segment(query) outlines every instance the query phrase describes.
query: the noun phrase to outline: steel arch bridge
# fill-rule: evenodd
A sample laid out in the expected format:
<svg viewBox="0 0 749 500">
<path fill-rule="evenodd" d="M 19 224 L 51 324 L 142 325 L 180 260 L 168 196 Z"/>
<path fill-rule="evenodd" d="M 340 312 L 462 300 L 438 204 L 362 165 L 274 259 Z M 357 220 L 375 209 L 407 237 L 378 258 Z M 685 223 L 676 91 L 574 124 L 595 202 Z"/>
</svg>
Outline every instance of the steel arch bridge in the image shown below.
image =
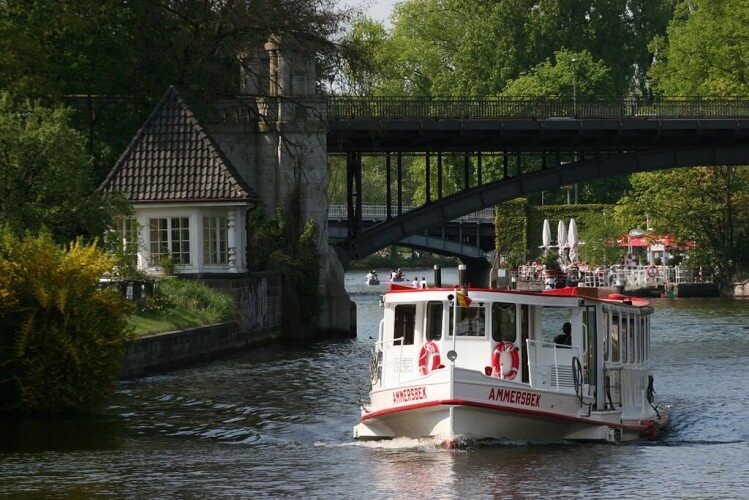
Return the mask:
<svg viewBox="0 0 749 500">
<path fill-rule="evenodd" d="M 361 258 L 387 246 L 466 215 L 517 197 L 562 186 L 630 173 L 692 166 L 749 165 L 749 98 L 708 99 L 704 98 L 687 99 L 592 101 L 533 99 L 408 99 L 336 97 L 328 101 L 328 153 L 346 154 L 348 225 L 347 237 L 340 247 L 349 258 Z M 364 228 L 362 221 L 362 154 L 385 155 L 387 167 L 387 217 L 383 222 Z M 405 213 L 401 210 L 403 182 L 402 156 L 417 154 L 425 156 L 426 204 Z M 464 181 L 461 191 L 442 197 L 442 157 L 447 154 L 465 156 Z M 482 155 L 487 152 L 502 155 L 504 172 L 496 179 L 482 179 Z M 523 167 L 521 159 L 528 154 L 540 159 L 536 168 Z M 438 186 L 431 185 L 431 169 L 436 169 Z"/>
</svg>

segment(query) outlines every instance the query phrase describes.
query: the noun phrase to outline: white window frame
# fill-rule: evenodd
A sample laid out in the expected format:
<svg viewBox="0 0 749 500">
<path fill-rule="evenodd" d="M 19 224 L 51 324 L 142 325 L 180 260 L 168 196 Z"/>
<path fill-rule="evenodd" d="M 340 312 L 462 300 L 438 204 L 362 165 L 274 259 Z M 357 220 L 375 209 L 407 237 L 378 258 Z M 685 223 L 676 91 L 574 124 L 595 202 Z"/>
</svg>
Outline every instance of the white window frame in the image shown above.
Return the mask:
<svg viewBox="0 0 749 500">
<path fill-rule="evenodd" d="M 185 216 L 174 216 L 170 217 L 149 217 L 149 261 L 151 265 L 158 266 L 161 262 L 161 254 L 168 253 L 175 263 L 181 265 L 189 265 L 192 263 L 190 234 L 190 218 Z M 162 239 L 160 233 L 166 231 L 166 240 Z M 187 231 L 186 240 L 183 237 L 182 231 Z M 158 237 L 154 238 L 154 231 L 156 231 Z M 177 252 L 174 248 L 175 244 L 178 245 Z M 154 252 L 155 245 L 159 252 Z M 157 225 L 156 229 L 153 226 L 155 221 Z M 161 221 L 165 221 L 163 228 Z"/>
<path fill-rule="evenodd" d="M 203 232 L 202 236 L 203 250 L 203 261 L 205 266 L 218 265 L 228 265 L 229 261 L 228 241 L 229 237 L 228 220 L 227 216 L 204 215 L 202 219 L 202 224 Z"/>
</svg>

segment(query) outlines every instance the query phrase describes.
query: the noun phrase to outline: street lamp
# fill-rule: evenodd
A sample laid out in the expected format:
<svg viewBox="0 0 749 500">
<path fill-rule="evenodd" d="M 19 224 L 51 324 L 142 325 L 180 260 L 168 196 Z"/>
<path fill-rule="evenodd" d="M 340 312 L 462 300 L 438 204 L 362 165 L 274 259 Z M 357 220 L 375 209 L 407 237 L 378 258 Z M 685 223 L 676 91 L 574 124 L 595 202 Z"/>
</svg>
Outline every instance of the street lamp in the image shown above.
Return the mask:
<svg viewBox="0 0 749 500">
<path fill-rule="evenodd" d="M 573 116 L 577 119 L 576 97 L 577 98 L 576 72 L 576 58 L 573 57 L 571 60 L 573 67 L 573 72 L 572 76 L 573 82 Z M 578 203 L 577 194 L 577 183 L 575 183 L 573 187 L 575 192 L 574 199 L 576 205 Z M 575 164 L 578 160 L 577 152 L 575 155 Z M 569 203 L 569 191 L 568 193 L 568 205 Z"/>
<path fill-rule="evenodd" d="M 571 60 L 573 67 L 573 72 L 572 76 L 573 82 L 573 115 L 577 118 L 576 99 L 577 95 L 576 74 L 576 58 L 572 58 Z"/>
</svg>

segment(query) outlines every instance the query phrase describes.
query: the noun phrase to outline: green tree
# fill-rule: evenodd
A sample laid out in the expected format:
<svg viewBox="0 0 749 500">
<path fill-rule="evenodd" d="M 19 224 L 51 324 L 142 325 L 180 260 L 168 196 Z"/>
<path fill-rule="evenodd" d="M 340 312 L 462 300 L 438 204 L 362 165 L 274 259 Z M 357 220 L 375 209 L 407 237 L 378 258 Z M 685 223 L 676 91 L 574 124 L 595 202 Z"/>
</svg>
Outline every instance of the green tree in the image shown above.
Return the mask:
<svg viewBox="0 0 749 500">
<path fill-rule="evenodd" d="M 650 46 L 654 53 L 655 61 L 649 73 L 654 88 L 658 93 L 669 96 L 743 96 L 749 94 L 749 0 L 691 0 L 680 2 L 675 16 L 668 27 L 668 38 L 656 37 Z"/>
<path fill-rule="evenodd" d="M 600 99 L 613 97 L 615 92 L 614 83 L 610 75 L 609 69 L 601 61 L 595 62 L 588 51 L 578 52 L 573 52 L 565 50 L 555 52 L 553 64 L 550 60 L 540 63 L 507 84 L 503 95 L 510 96 L 557 97 L 562 96 L 570 98 L 575 95 L 579 98 L 584 99 L 596 98 Z"/>
<path fill-rule="evenodd" d="M 711 269 L 718 283 L 726 290 L 734 275 L 738 261 L 747 262 L 747 233 L 749 225 L 747 203 L 749 173 L 745 167 L 717 166 L 638 174 L 632 177 L 633 193 L 621 202 L 621 212 L 642 220 L 646 211 L 655 217 L 657 230 L 693 240 L 696 246 L 691 263 Z M 680 2 L 668 29 L 668 38 L 656 37 L 651 45 L 656 60 L 649 73 L 655 93 L 671 96 L 711 96 L 744 95 L 749 91 L 749 0 L 730 2 L 723 0 L 691 0 Z"/>
<path fill-rule="evenodd" d="M 91 161 L 85 150 L 85 138 L 70 125 L 70 112 L 62 107 L 47 108 L 31 101 L 16 101 L 3 92 L 0 96 L 0 221 L 19 235 L 26 231 L 37 231 L 43 227 L 47 227 L 58 242 L 69 241 L 79 235 L 100 236 L 110 223 L 115 206 L 106 204 L 118 201 L 105 202 L 97 195 L 93 181 Z"/>
<path fill-rule="evenodd" d="M 700 167 L 659 172 L 638 173 L 632 176 L 633 189 L 630 195 L 622 199 L 617 209 L 620 217 L 634 227 L 636 221 L 645 220 L 646 213 L 650 216 L 656 233 L 673 233 L 680 239 L 692 240 L 696 244 L 689 263 L 693 267 L 701 266 L 711 270 L 716 281 L 724 291 L 728 289 L 736 270 L 737 256 L 742 254 L 746 257 L 747 242 L 749 238 L 749 168 L 724 166 L 720 167 Z"/>
<path fill-rule="evenodd" d="M 321 81 L 326 81 L 337 66 L 338 56 L 347 52 L 346 47 L 335 41 L 342 24 L 351 13 L 340 9 L 330 0 L 86 0 L 1 0 L 0 8 L 0 88 L 20 96 L 49 99 L 57 103 L 63 99 L 77 110 L 75 123 L 87 136 L 89 153 L 94 159 L 98 179 L 104 176 L 167 87 L 172 84 L 199 103 L 214 98 L 237 94 L 240 89 L 240 71 L 252 72 L 252 68 L 246 63 L 248 52 L 261 47 L 270 35 L 297 40 L 313 53 L 319 54 L 317 61 Z"/>
<path fill-rule="evenodd" d="M 459 0 L 410 0 L 398 4 L 392 19 L 393 27 L 389 34 L 369 21 L 354 32 L 352 45 L 360 48 L 372 64 L 365 87 L 379 94 L 442 96 L 487 96 L 500 94 L 509 82 L 547 60 L 553 60 L 557 51 L 586 52 L 609 69 L 614 95 L 644 92 L 644 72 L 651 62 L 647 44 L 656 35 L 663 34 L 673 11 L 674 0 L 592 0 L 586 3 L 575 0 L 481 0 L 470 2 Z"/>
<path fill-rule="evenodd" d="M 239 69 L 247 49 L 259 47 L 272 35 L 298 39 L 326 56 L 337 54 L 341 46 L 331 41 L 350 12 L 336 8 L 329 0 L 138 0 L 124 2 L 117 0 L 6 0 L 0 3 L 0 48 L 5 57 L 0 62 L 0 86 L 24 96 L 81 94 L 125 95 L 151 101 L 161 95 L 171 83 L 185 91 L 201 97 L 235 94 L 239 87 Z"/>
<path fill-rule="evenodd" d="M 615 211 L 605 209 L 598 213 L 586 213 L 586 224 L 580 227 L 580 240 L 585 243 L 579 247 L 580 259 L 595 265 L 613 265 L 623 256 L 624 252 L 618 245 L 618 239 L 627 232 L 627 226 L 615 217 Z"/>
</svg>

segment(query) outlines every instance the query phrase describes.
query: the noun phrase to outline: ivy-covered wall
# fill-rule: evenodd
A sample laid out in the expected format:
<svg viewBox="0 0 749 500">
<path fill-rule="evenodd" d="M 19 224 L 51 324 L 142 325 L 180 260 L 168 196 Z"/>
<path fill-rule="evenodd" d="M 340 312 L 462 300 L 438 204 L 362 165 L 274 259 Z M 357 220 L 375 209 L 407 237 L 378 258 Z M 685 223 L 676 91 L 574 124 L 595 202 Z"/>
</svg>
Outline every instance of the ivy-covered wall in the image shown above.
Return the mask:
<svg viewBox="0 0 749 500">
<path fill-rule="evenodd" d="M 528 245 L 528 204 L 526 198 L 518 198 L 495 206 L 495 248 L 498 254 L 504 256 L 516 266 L 517 262 L 526 260 Z"/>
<path fill-rule="evenodd" d="M 538 247 L 542 245 L 542 231 L 544 219 L 549 219 L 552 230 L 552 241 L 556 241 L 556 230 L 559 220 L 563 220 L 568 228 L 570 218 L 576 218 L 579 233 L 583 232 L 594 219 L 606 209 L 612 209 L 611 205 L 601 204 L 556 205 L 531 206 L 525 198 L 519 198 L 504 203 L 497 206 L 495 212 L 495 248 L 499 254 L 504 255 L 512 265 L 535 259 L 539 253 Z"/>
</svg>

